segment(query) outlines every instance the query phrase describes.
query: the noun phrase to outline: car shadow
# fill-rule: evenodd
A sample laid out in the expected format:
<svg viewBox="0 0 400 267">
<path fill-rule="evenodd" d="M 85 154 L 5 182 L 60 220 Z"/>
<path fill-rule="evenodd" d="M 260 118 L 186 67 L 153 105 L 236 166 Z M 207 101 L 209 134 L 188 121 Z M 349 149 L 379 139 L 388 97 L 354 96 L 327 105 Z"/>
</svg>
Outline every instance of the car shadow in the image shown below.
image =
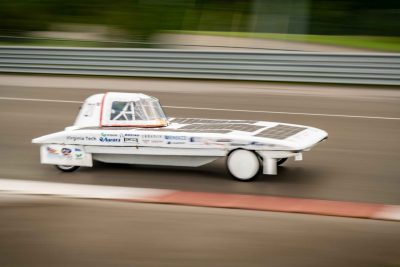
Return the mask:
<svg viewBox="0 0 400 267">
<path fill-rule="evenodd" d="M 194 179 L 198 178 L 205 179 L 217 179 L 222 180 L 230 178 L 228 171 L 221 164 L 217 162 L 213 162 L 202 166 L 196 167 L 168 166 L 155 165 L 125 164 L 106 163 L 100 162 L 95 162 L 93 168 L 99 171 L 126 173 L 132 174 L 132 172 L 139 173 L 143 175 L 155 176 L 162 177 L 164 176 L 170 178 Z"/>
<path fill-rule="evenodd" d="M 225 162 L 222 158 L 216 161 L 199 167 L 163 166 L 153 165 L 110 164 L 112 163 L 95 162 L 93 170 L 89 169 L 84 170 L 90 172 L 94 171 L 110 173 L 117 173 L 123 176 L 129 175 L 131 179 L 134 172 L 136 176 L 149 176 L 164 177 L 179 182 L 179 180 L 186 182 L 189 180 L 196 180 L 200 179 L 203 181 L 235 181 L 226 169 Z M 323 174 L 323 172 L 317 168 L 308 168 L 297 166 L 278 166 L 278 175 L 263 175 L 261 171 L 253 182 L 254 183 L 283 184 L 314 184 Z"/>
</svg>

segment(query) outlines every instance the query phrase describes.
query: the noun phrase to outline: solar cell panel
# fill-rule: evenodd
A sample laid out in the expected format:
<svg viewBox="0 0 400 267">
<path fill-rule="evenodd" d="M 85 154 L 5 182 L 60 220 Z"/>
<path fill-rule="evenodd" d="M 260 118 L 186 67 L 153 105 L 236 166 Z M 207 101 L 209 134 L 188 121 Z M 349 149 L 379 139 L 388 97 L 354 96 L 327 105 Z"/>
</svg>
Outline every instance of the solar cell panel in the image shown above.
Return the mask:
<svg viewBox="0 0 400 267">
<path fill-rule="evenodd" d="M 287 125 L 280 124 L 278 125 L 270 128 L 260 132 L 255 136 L 269 138 L 278 139 L 282 140 L 294 135 L 308 128 L 303 127 L 291 126 Z"/>
</svg>

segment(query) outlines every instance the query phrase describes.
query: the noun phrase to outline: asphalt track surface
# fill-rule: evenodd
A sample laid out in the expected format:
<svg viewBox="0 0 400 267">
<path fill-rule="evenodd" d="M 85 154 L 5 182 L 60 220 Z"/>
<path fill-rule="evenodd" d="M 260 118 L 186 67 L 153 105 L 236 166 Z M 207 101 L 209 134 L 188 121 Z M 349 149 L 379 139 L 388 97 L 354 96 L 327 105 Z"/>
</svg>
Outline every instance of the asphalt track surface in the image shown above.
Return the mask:
<svg viewBox="0 0 400 267">
<path fill-rule="evenodd" d="M 234 193 L 367 202 L 391 204 L 400 204 L 400 141 L 400 94 L 397 88 L 337 88 L 321 86 L 288 86 L 258 83 L 158 80 L 146 83 L 141 80 L 123 80 L 124 87 L 119 80 L 103 79 L 58 78 L 38 77 L 41 83 L 19 82 L 24 76 L 15 76 L 16 83 L 0 82 L 0 178 L 90 184 L 173 189 L 193 191 Z M 234 181 L 228 176 L 223 159 L 198 168 L 187 168 L 96 164 L 94 168 L 83 168 L 73 173 L 61 173 L 52 166 L 39 165 L 39 147 L 30 143 L 32 138 L 58 131 L 72 124 L 77 114 L 81 101 L 92 94 L 109 90 L 115 91 L 132 91 L 148 93 L 160 99 L 170 117 L 194 117 L 277 121 L 308 125 L 327 130 L 330 139 L 305 153 L 303 162 L 291 161 L 279 168 L 278 176 L 260 176 L 256 181 L 248 183 Z M 95 89 L 88 89 L 88 83 Z M 54 81 L 59 82 L 53 87 Z"/>
<path fill-rule="evenodd" d="M 113 266 L 241 266 L 268 266 L 272 267 L 285 266 L 307 267 L 312 266 L 326 267 L 347 266 L 355 267 L 384 266 L 399 266 L 400 258 L 398 251 L 400 240 L 400 227 L 398 222 L 343 218 L 336 217 L 209 208 L 86 200 L 69 200 L 46 197 L 9 196 L 0 194 L 0 265 L 9 267 L 20 266 L 40 267 L 45 266 L 82 266 L 86 267 Z"/>
</svg>

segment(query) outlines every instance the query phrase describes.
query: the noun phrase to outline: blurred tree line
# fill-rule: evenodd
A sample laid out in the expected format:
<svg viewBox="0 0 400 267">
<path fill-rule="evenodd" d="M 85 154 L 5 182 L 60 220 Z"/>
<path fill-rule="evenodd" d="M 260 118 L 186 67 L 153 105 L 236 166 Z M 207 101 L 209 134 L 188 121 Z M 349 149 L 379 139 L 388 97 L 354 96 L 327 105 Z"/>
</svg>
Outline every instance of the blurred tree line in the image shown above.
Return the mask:
<svg viewBox="0 0 400 267">
<path fill-rule="evenodd" d="M 0 29 L 1 33 L 23 34 L 28 31 L 41 31 L 51 29 L 52 25 L 60 23 L 77 24 L 107 25 L 113 28 L 121 29 L 137 39 L 145 40 L 155 32 L 166 30 L 262 32 L 350 35 L 381 35 L 396 36 L 400 35 L 400 0 L 248 0 L 103 0 L 0 0 Z"/>
</svg>

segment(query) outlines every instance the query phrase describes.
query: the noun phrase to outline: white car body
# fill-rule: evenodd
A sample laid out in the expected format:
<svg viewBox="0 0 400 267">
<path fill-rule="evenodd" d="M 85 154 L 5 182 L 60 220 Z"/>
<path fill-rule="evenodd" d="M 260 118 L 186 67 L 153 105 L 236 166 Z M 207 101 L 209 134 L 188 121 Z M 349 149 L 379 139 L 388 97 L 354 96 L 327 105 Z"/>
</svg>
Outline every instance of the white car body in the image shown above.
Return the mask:
<svg viewBox="0 0 400 267">
<path fill-rule="evenodd" d="M 310 150 L 316 144 L 326 139 L 328 135 L 325 131 L 316 128 L 299 125 L 262 121 L 238 120 L 224 120 L 189 118 L 166 118 L 157 99 L 143 94 L 129 93 L 107 93 L 93 95 L 85 101 L 73 126 L 67 127 L 64 131 L 58 132 L 33 139 L 33 143 L 41 144 L 41 163 L 65 166 L 84 166 L 91 167 L 94 160 L 111 163 L 142 164 L 178 166 L 201 166 L 222 157 L 228 156 L 228 168 L 233 176 L 240 180 L 251 180 L 258 171 L 259 163 L 263 168 L 263 173 L 272 175 L 277 174 L 277 160 L 292 157 L 296 160 L 302 160 L 302 152 Z"/>
</svg>

